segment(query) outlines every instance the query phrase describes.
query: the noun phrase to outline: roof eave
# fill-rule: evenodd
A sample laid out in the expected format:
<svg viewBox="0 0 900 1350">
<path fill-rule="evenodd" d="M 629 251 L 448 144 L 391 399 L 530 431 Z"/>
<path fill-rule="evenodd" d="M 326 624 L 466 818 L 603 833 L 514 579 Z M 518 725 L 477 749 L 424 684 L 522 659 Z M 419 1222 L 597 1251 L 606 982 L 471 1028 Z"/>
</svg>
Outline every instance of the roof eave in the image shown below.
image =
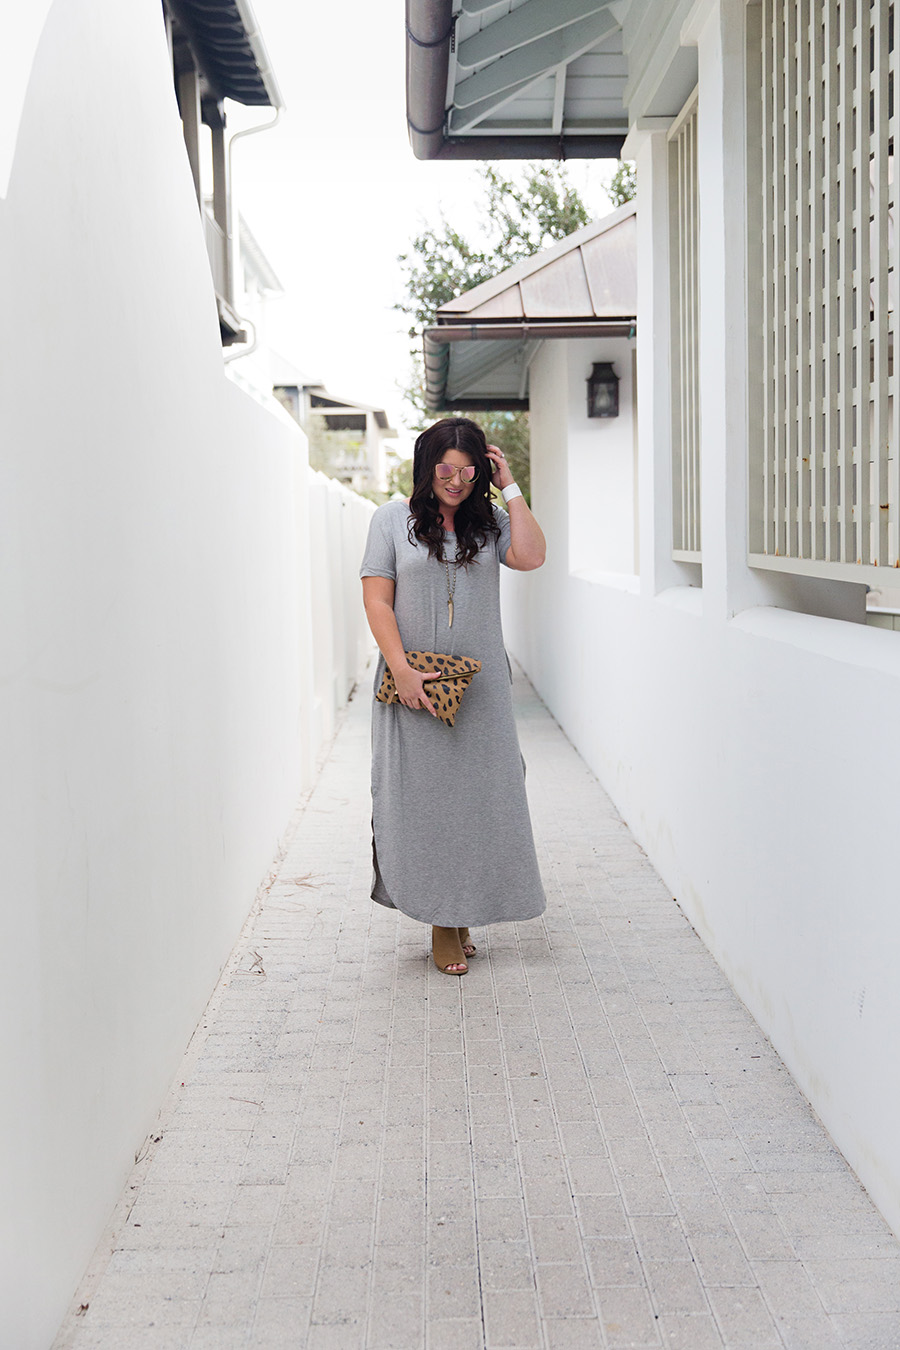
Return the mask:
<svg viewBox="0 0 900 1350">
<path fill-rule="evenodd" d="M 615 318 L 594 318 L 589 320 L 573 318 L 529 322 L 521 320 L 499 323 L 495 320 L 441 325 L 424 330 L 423 347 L 425 378 L 425 403 L 428 411 L 441 412 L 449 409 L 506 411 L 523 410 L 529 407 L 529 398 L 515 399 L 508 396 L 447 397 L 447 384 L 450 367 L 450 343 L 476 341 L 518 340 L 524 343 L 530 341 L 616 337 L 634 338 L 636 334 L 636 316 L 625 315 Z"/>
<path fill-rule="evenodd" d="M 257 65 L 259 72 L 269 98 L 270 106 L 276 110 L 284 110 L 285 104 L 272 67 L 265 45 L 249 0 L 234 0 L 235 4 L 245 28 Z"/>
<path fill-rule="evenodd" d="M 406 97 L 408 133 L 413 152 L 419 160 L 490 160 L 619 158 L 627 132 L 573 134 L 564 132 L 559 135 L 487 132 L 470 136 L 447 135 L 447 96 L 451 48 L 454 32 L 453 0 L 406 0 Z"/>
<path fill-rule="evenodd" d="M 227 98 L 247 106 L 270 106 L 279 112 L 286 107 L 249 0 L 222 0 L 221 6 L 215 3 L 197 6 L 194 0 L 165 0 L 166 6 L 184 31 L 194 52 L 194 57 L 204 74 L 214 98 Z M 226 22 L 238 22 L 243 30 L 244 50 L 240 55 L 255 73 L 253 80 L 255 88 L 251 91 L 238 87 L 246 81 L 233 82 L 233 72 L 227 69 L 228 59 L 235 47 L 223 45 L 214 19 L 223 15 Z"/>
<path fill-rule="evenodd" d="M 625 139 L 625 131 L 600 135 L 574 135 L 551 136 L 514 134 L 506 135 L 494 134 L 462 138 L 444 137 L 442 131 L 438 141 L 433 135 L 427 139 L 427 153 L 420 153 L 410 124 L 410 141 L 417 158 L 444 161 L 495 160 L 514 160 L 619 159 Z"/>
</svg>

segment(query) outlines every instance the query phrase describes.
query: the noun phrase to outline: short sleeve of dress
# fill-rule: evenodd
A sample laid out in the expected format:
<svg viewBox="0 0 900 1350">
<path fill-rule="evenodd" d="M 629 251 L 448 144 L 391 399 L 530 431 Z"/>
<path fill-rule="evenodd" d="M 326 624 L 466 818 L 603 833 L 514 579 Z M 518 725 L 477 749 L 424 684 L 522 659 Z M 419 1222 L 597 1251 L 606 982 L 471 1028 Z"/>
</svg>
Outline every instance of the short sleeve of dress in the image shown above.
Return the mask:
<svg viewBox="0 0 900 1350">
<path fill-rule="evenodd" d="M 396 581 L 396 543 L 389 515 L 383 506 L 376 510 L 371 519 L 366 546 L 360 570 L 360 578 L 372 576 L 381 577 Z"/>
<path fill-rule="evenodd" d="M 493 508 L 496 522 L 500 527 L 501 532 L 497 541 L 498 555 L 501 562 L 506 565 L 506 557 L 511 541 L 510 519 L 508 513 L 495 504 Z"/>
</svg>

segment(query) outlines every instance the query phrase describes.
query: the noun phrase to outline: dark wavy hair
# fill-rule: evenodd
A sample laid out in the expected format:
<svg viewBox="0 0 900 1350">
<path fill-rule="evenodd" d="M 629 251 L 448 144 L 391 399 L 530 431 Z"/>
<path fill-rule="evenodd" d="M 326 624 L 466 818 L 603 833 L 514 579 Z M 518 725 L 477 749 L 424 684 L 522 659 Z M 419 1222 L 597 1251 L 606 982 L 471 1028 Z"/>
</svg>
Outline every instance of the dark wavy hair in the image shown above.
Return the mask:
<svg viewBox="0 0 900 1350">
<path fill-rule="evenodd" d="M 494 467 L 486 452 L 486 438 L 480 426 L 467 418 L 449 417 L 437 421 L 419 436 L 414 446 L 413 479 L 408 528 L 410 542 L 420 541 L 428 546 L 429 557 L 443 558 L 444 531 L 439 518 L 441 505 L 432 490 L 435 466 L 449 449 L 457 449 L 470 457 L 478 472 L 472 492 L 457 508 L 454 519 L 457 544 L 455 561 L 467 566 L 491 537 L 498 537 L 500 533 L 493 511 L 491 499 L 491 478 Z"/>
</svg>

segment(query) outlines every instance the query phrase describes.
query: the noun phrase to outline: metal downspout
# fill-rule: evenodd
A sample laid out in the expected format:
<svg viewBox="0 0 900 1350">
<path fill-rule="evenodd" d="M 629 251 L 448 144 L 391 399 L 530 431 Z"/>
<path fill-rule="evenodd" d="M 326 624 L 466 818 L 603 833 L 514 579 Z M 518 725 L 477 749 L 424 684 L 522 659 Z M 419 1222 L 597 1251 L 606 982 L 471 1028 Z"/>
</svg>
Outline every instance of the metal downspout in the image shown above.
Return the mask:
<svg viewBox="0 0 900 1350">
<path fill-rule="evenodd" d="M 446 117 L 446 97 L 450 47 L 454 24 L 452 0 L 406 0 L 406 55 L 407 117 L 409 140 L 416 158 L 427 161 L 438 156 L 444 144 L 444 128 Z"/>
<path fill-rule="evenodd" d="M 232 150 L 234 143 L 238 140 L 272 128 L 279 122 L 285 105 L 280 102 L 275 111 L 275 116 L 270 121 L 240 130 L 230 137 L 227 150 L 228 162 L 228 180 L 230 186 L 233 181 L 232 160 Z M 237 350 L 223 352 L 223 359 L 226 364 L 251 354 L 258 345 L 257 325 L 234 310 L 242 326 L 246 325 L 253 330 L 253 338 L 249 344 L 240 344 Z M 236 217 L 233 209 L 228 215 L 231 226 L 227 239 L 227 246 L 229 254 L 229 266 L 232 276 L 236 278 L 235 255 L 236 251 L 234 236 L 233 222 Z"/>
<path fill-rule="evenodd" d="M 232 178 L 232 149 L 235 143 L 241 139 L 275 127 L 281 119 L 281 115 L 284 110 L 284 105 L 282 104 L 276 107 L 274 118 L 267 122 L 243 129 L 233 134 L 230 138 L 228 144 L 228 163 L 229 183 Z"/>
</svg>

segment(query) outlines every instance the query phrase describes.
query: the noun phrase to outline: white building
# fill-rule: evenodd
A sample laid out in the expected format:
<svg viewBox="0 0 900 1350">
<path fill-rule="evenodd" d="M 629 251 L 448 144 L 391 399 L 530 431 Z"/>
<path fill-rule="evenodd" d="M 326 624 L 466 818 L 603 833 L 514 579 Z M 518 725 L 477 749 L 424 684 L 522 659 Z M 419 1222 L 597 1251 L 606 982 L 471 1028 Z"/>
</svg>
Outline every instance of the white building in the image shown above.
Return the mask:
<svg viewBox="0 0 900 1350">
<path fill-rule="evenodd" d="M 396 457 L 389 443 L 397 439 L 398 432 L 391 426 L 385 409 L 333 394 L 319 381 L 301 375 L 275 360 L 273 388 L 276 396 L 307 432 L 313 447 L 322 444 L 330 461 L 326 473 L 354 491 L 385 493 L 388 487 L 388 473 L 392 456 Z"/>
<path fill-rule="evenodd" d="M 900 935 L 896 857 L 900 747 L 900 647 L 896 634 L 866 624 L 866 586 L 889 598 L 900 561 L 900 405 L 895 349 L 900 287 L 893 150 L 900 128 L 895 5 L 731 0 L 626 0 L 562 10 L 535 0 L 511 8 L 409 0 L 408 107 L 413 147 L 421 157 L 626 155 L 637 162 L 637 563 L 607 567 L 608 491 L 627 507 L 629 487 L 598 484 L 586 454 L 573 342 L 547 342 L 530 367 L 533 505 L 549 536 L 548 564 L 537 575 L 508 577 L 505 600 L 509 643 L 562 726 L 603 781 L 661 873 L 893 1226 L 900 1232 L 900 985 L 893 966 Z"/>
<path fill-rule="evenodd" d="M 272 367 L 276 357 L 270 345 L 271 310 L 283 297 L 285 292 L 275 271 L 243 217 L 239 215 L 238 234 L 237 269 L 235 283 L 235 305 L 246 341 L 227 347 L 224 356 L 229 377 L 270 408 L 276 400 L 273 391 Z"/>
<path fill-rule="evenodd" d="M 1 1343 L 12 1350 L 47 1350 L 281 839 L 318 751 L 369 647 L 356 580 L 371 505 L 308 471 L 305 436 L 281 408 L 264 408 L 224 376 L 223 354 L 242 327 L 227 281 L 224 244 L 211 270 L 194 161 L 185 152 L 207 125 L 218 170 L 220 243 L 228 237 L 224 92 L 272 107 L 272 80 L 247 0 L 177 0 L 167 22 L 158 0 L 63 0 L 18 7 L 5 43 L 0 122 L 0 256 L 3 265 L 4 349 L 0 370 L 0 419 L 4 469 L 2 549 L 2 896 L 6 962 L 0 998 L 0 1195 Z M 236 83 L 225 88 L 214 59 L 220 29 Z"/>
<path fill-rule="evenodd" d="M 570 573 L 595 577 L 600 573 L 630 574 L 638 570 L 637 469 L 634 367 L 637 293 L 635 206 L 629 204 L 440 307 L 434 327 L 424 333 L 426 397 L 431 410 L 532 409 L 532 441 L 536 453 L 542 445 L 566 448 L 570 468 L 565 542 Z M 588 381 L 602 377 L 611 382 L 612 402 L 601 411 L 588 397 Z"/>
</svg>

